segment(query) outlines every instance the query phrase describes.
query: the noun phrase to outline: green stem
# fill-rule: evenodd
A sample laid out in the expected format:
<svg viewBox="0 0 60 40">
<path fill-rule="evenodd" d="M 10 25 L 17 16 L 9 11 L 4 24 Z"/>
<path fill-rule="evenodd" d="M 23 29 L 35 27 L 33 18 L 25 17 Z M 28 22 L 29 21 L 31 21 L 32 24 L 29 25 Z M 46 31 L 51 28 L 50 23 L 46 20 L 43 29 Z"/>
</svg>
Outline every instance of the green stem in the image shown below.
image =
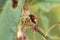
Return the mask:
<svg viewBox="0 0 60 40">
<path fill-rule="evenodd" d="M 51 40 L 51 38 L 47 35 L 46 37 L 42 31 L 38 30 L 38 34 L 39 33 L 47 40 Z"/>
</svg>

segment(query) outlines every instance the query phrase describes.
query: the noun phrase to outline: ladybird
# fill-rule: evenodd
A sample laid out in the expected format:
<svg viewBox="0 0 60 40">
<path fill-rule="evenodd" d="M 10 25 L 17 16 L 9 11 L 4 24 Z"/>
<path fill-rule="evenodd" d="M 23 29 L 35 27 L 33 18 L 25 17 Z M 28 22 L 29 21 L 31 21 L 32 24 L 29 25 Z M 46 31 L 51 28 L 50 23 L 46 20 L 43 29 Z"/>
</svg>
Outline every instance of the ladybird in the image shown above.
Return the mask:
<svg viewBox="0 0 60 40">
<path fill-rule="evenodd" d="M 29 15 L 30 18 L 33 23 L 36 24 L 37 20 L 36 16 L 34 15 Z"/>
<path fill-rule="evenodd" d="M 14 8 L 16 8 L 18 5 L 18 0 L 11 0 L 13 1 L 12 6 Z"/>
</svg>

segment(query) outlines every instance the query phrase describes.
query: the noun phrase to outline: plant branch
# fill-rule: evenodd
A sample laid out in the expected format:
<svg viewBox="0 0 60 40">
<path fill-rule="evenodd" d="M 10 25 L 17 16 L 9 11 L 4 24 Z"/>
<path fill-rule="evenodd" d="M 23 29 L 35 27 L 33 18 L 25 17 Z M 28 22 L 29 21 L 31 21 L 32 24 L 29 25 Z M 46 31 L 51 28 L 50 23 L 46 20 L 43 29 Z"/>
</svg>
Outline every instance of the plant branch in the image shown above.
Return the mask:
<svg viewBox="0 0 60 40">
<path fill-rule="evenodd" d="M 60 22 L 58 22 L 56 23 L 50 27 L 48 31 L 46 32 L 45 36 L 55 27 L 60 24 Z"/>
</svg>

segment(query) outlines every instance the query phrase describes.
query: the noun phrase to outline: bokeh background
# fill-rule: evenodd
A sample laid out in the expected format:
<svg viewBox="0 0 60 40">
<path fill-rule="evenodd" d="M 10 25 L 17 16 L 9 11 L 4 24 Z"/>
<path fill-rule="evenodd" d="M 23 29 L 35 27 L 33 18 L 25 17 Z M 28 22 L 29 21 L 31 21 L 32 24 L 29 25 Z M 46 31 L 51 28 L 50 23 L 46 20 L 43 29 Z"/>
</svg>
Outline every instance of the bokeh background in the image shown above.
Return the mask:
<svg viewBox="0 0 60 40">
<path fill-rule="evenodd" d="M 37 16 L 37 19 L 38 19 L 38 23 L 41 29 L 41 27 L 45 34 L 52 27 L 52 29 L 48 33 L 47 35 L 50 35 L 52 37 L 52 40 L 60 40 L 60 24 L 59 23 L 60 23 L 60 1 L 59 0 L 26 0 L 26 3 L 25 2 L 23 3 L 24 0 L 20 0 L 20 2 L 19 2 L 19 7 L 15 10 L 15 11 L 12 11 L 12 8 L 11 8 L 11 1 L 8 1 L 8 0 L 0 0 L 0 34 L 2 36 L 2 38 L 0 36 L 1 40 L 6 40 L 8 38 L 8 40 L 14 40 L 14 35 L 16 30 L 15 29 L 18 29 L 14 27 L 17 27 L 19 19 L 23 11 L 22 7 L 23 7 L 23 4 L 24 4 L 25 6 L 27 6 L 31 14 L 33 14 Z M 26 33 L 28 35 L 29 40 L 45 40 L 42 37 L 39 33 L 32 31 L 31 29 L 27 29 Z M 14 30 L 14 33 L 11 32 L 11 30 L 8 29 L 11 29 Z M 13 37 L 11 37 L 11 34 L 13 35 Z M 8 19 L 13 18 L 11 20 Z M 8 26 L 7 23 L 9 23 Z M 7 10 L 9 11 L 7 12 Z M 19 12 L 18 10 L 20 10 Z M 10 12 L 11 14 L 9 14 Z M 6 33 L 8 33 L 8 35 Z M 9 37 L 11 37 L 10 39 Z M 3 37 L 4 39 L 2 39 Z M 6 26 L 5 23 L 6 23 Z M 4 12 L 6 12 L 4 13 Z M 12 14 L 12 13 L 14 13 Z M 11 20 L 13 20 L 11 21 Z M 17 21 L 15 22 L 15 21 Z M 15 24 L 15 23 L 17 23 Z M 4 25 L 2 26 L 2 25 Z M 17 10 L 17 11 L 16 10 Z M 15 11 L 16 11 L 16 12 Z M 8 13 L 8 14 L 7 13 Z M 20 14 L 19 14 L 20 13 Z M 1 15 L 2 15 L 2 16 Z M 10 16 L 9 16 L 10 15 Z M 13 22 L 12 21 L 13 21 Z M 12 22 L 12 23 L 11 22 Z M 1 29 L 2 28 L 2 29 Z M 6 29 L 6 30 L 5 29 Z M 5 34 L 6 34 L 6 35 Z M 10 36 L 9 36 L 10 35 Z M 4 37 L 5 37 L 5 38 Z"/>
</svg>

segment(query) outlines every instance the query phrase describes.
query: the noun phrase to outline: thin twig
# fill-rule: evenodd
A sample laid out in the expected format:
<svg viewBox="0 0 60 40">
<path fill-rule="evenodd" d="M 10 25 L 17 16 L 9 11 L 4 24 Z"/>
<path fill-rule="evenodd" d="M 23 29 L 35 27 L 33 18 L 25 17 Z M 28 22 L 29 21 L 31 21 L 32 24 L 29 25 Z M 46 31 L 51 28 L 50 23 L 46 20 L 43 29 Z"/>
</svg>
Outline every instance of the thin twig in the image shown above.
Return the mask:
<svg viewBox="0 0 60 40">
<path fill-rule="evenodd" d="M 35 33 L 34 29 L 33 32 L 34 30 L 33 35 L 33 40 L 36 40 Z"/>
<path fill-rule="evenodd" d="M 60 22 L 58 22 L 56 23 L 50 27 L 48 31 L 46 32 L 45 36 L 55 27 L 59 24 L 60 24 Z"/>
</svg>

